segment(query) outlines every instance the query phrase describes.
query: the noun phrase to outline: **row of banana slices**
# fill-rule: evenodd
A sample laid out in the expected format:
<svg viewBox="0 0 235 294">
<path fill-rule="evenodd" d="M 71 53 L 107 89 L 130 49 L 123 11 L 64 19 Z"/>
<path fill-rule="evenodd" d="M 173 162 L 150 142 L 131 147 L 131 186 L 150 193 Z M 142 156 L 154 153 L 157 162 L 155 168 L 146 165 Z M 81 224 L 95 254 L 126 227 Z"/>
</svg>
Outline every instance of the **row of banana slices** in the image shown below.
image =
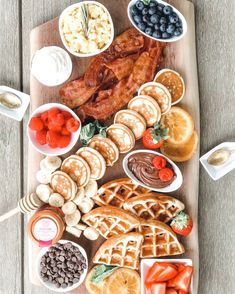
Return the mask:
<svg viewBox="0 0 235 294">
<path fill-rule="evenodd" d="M 36 177 L 37 180 L 40 184 L 36 188 L 36 193 L 39 198 L 43 203 L 47 203 L 51 206 L 61 208 L 64 214 L 64 220 L 66 224 L 66 231 L 71 234 L 79 238 L 83 232 L 83 234 L 87 239 L 92 240 L 96 240 L 99 236 L 98 231 L 93 228 L 89 227 L 82 223 L 80 223 L 81 218 L 81 214 L 87 213 L 92 210 L 94 206 L 94 202 L 91 198 L 97 193 L 98 187 L 96 180 L 89 180 L 88 184 L 84 188 L 79 188 L 75 198 L 73 201 L 66 201 L 63 196 L 58 193 L 54 192 L 49 184 L 50 182 L 52 173 L 61 167 L 62 161 L 60 157 L 54 156 L 48 156 L 41 160 L 40 165 L 40 170 L 37 172 Z"/>
</svg>

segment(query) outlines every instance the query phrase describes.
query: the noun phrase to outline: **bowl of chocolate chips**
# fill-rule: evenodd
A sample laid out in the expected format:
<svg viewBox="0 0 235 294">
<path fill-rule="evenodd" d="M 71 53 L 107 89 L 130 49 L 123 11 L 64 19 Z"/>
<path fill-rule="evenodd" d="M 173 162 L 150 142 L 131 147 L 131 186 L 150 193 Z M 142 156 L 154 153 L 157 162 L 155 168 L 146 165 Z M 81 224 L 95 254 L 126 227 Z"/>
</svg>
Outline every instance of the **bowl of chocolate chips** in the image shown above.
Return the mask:
<svg viewBox="0 0 235 294">
<path fill-rule="evenodd" d="M 85 278 L 87 274 L 88 266 L 88 262 L 87 255 L 84 249 L 79 245 L 73 242 L 66 240 L 61 240 L 54 245 L 50 247 L 45 247 L 39 252 L 36 263 L 37 267 L 37 274 L 39 279 L 44 286 L 50 290 L 62 293 L 71 291 L 75 289 L 81 285 Z"/>
</svg>

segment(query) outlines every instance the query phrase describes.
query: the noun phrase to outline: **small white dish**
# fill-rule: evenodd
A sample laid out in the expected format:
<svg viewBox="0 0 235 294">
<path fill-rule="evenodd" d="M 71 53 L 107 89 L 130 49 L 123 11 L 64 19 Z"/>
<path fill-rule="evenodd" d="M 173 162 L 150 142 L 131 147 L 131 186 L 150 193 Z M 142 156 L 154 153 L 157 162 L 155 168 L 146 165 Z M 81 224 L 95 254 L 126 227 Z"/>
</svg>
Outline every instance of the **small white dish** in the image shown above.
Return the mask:
<svg viewBox="0 0 235 294">
<path fill-rule="evenodd" d="M 12 118 L 18 121 L 21 121 L 27 109 L 30 102 L 30 96 L 24 93 L 9 87 L 5 86 L 0 86 L 0 93 L 7 92 L 13 93 L 19 97 L 22 103 L 20 107 L 16 109 L 8 109 L 1 105 L 0 106 L 0 114 L 7 116 L 7 117 Z"/>
<path fill-rule="evenodd" d="M 108 49 L 111 44 L 112 44 L 114 37 L 114 27 L 112 19 L 110 14 L 106 7 L 102 4 L 96 1 L 81 1 L 83 2 L 76 3 L 69 6 L 62 12 L 59 18 L 59 31 L 62 42 L 65 48 L 73 55 L 79 57 L 91 57 L 99 54 Z M 86 53 L 88 54 L 83 53 L 79 53 L 72 50 L 68 45 L 65 39 L 62 29 L 62 22 L 64 19 L 64 18 L 68 12 L 69 11 L 74 8 L 77 8 L 85 4 L 94 4 L 101 7 L 107 13 L 109 21 L 111 25 L 111 37 L 109 41 L 106 45 L 105 47 L 98 51 L 93 53 Z"/>
<path fill-rule="evenodd" d="M 123 162 L 123 168 L 126 174 L 131 180 L 139 185 L 144 187 L 153 191 L 167 193 L 172 192 L 178 190 L 181 186 L 183 182 L 183 177 L 181 172 L 177 165 L 174 162 L 164 155 L 158 152 L 151 150 L 143 149 L 139 149 L 141 150 L 136 150 L 129 153 L 124 157 Z M 173 169 L 176 175 L 176 179 L 168 186 L 164 188 L 153 188 L 144 184 L 133 175 L 133 173 L 129 170 L 128 165 L 128 160 L 131 155 L 132 155 L 137 153 L 151 153 L 157 156 L 161 156 L 163 157 L 169 162 Z"/>
<path fill-rule="evenodd" d="M 155 262 L 160 262 L 158 263 L 165 262 L 179 264 L 183 264 L 185 265 L 192 266 L 192 260 L 190 259 L 142 259 L 141 262 L 141 269 L 140 267 L 141 273 L 141 294 L 145 294 L 145 280 L 148 272 L 150 268 Z M 192 294 L 193 284 L 193 280 L 192 278 L 190 290 L 190 294 Z"/>
<path fill-rule="evenodd" d="M 33 112 L 30 117 L 27 126 L 27 134 L 30 141 L 35 149 L 40 153 L 49 156 L 59 156 L 67 153 L 74 147 L 78 140 L 80 135 L 81 127 L 81 122 L 78 116 L 70 109 L 66 106 L 62 104 L 56 103 L 47 103 L 49 104 L 44 104 L 39 107 L 34 111 Z M 29 128 L 29 123 L 32 117 L 37 116 L 38 116 L 42 113 L 52 108 L 57 108 L 63 111 L 66 111 L 70 113 L 75 119 L 79 121 L 80 125 L 79 129 L 75 132 L 71 134 L 71 139 L 70 143 L 67 147 L 63 148 L 57 148 L 53 149 L 48 146 L 47 144 L 43 145 L 41 145 L 36 141 L 35 134 L 35 133 L 37 133 Z"/>
<path fill-rule="evenodd" d="M 228 149 L 235 149 L 235 142 L 224 142 L 215 147 L 211 150 L 205 154 L 200 158 L 200 161 L 203 166 L 211 178 L 215 181 L 221 178 L 225 175 L 231 171 L 235 168 L 235 154 L 232 154 L 229 160 L 224 164 L 220 166 L 216 166 L 210 165 L 207 161 L 210 155 L 215 151 L 223 148 Z"/>
<path fill-rule="evenodd" d="M 160 42 L 174 42 L 179 40 L 183 38 L 187 32 L 187 23 L 185 17 L 172 5 L 166 2 L 161 0 L 157 0 L 156 2 L 172 7 L 174 13 L 175 12 L 177 14 L 182 22 L 183 33 L 179 36 L 175 36 L 169 39 L 161 39 L 155 38 L 146 34 L 146 33 L 140 30 L 133 20 L 132 15 L 131 17 L 130 8 L 138 1 L 136 0 L 131 0 L 129 3 L 127 10 L 128 16 L 130 21 L 135 28 L 147 37 Z"/>
<path fill-rule="evenodd" d="M 82 254 L 85 258 L 87 267 L 86 268 L 82 274 L 80 278 L 79 282 L 70 287 L 64 288 L 56 288 L 52 283 L 48 282 L 44 282 L 41 277 L 40 272 L 40 264 L 42 256 L 48 251 L 49 247 L 43 247 L 38 254 L 36 260 L 36 273 L 42 285 L 46 287 L 47 289 L 60 293 L 64 293 L 72 291 L 79 287 L 83 282 L 87 274 L 88 268 L 88 260 L 86 252 L 83 247 L 82 247 L 76 243 L 73 242 L 68 240 L 61 240 L 57 243 L 64 244 L 69 242 L 73 245 L 79 249 Z"/>
</svg>

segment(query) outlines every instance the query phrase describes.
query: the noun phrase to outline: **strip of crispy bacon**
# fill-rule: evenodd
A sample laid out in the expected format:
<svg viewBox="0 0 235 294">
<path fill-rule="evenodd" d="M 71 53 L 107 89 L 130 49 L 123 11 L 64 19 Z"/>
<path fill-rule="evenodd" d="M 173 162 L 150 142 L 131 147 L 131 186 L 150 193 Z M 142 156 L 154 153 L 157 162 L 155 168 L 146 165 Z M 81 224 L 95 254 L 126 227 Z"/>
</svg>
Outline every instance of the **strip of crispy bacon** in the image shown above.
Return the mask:
<svg viewBox="0 0 235 294">
<path fill-rule="evenodd" d="M 144 47 L 145 42 L 144 40 L 144 36 L 134 28 L 131 28 L 115 38 L 113 42 L 109 48 L 104 52 L 100 54 L 92 59 L 90 65 L 89 65 L 84 77 L 86 86 L 91 87 L 97 87 L 103 82 L 104 78 L 103 72 L 104 73 L 105 64 L 109 63 L 118 58 L 125 57 L 132 54 L 140 52 Z"/>
<path fill-rule="evenodd" d="M 78 114 L 83 121 L 88 117 L 92 117 L 99 120 L 105 120 L 118 110 L 125 106 L 137 91 L 142 84 L 153 80 L 157 67 L 162 61 L 162 55 L 164 44 L 155 41 L 148 44 L 148 49 L 140 55 L 135 64 L 133 68 L 133 71 L 129 78 L 123 79 L 116 84 L 111 90 L 102 93 L 102 97 L 98 97 L 95 101 L 89 101 L 83 105 L 78 109 Z"/>
</svg>

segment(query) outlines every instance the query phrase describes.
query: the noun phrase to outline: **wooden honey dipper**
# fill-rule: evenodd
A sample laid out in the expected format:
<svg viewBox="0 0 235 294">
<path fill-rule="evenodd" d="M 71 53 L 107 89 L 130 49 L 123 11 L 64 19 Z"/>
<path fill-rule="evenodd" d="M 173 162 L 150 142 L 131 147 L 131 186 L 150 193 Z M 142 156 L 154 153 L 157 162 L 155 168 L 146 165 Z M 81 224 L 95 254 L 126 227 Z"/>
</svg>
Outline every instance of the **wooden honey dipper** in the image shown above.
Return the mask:
<svg viewBox="0 0 235 294">
<path fill-rule="evenodd" d="M 19 200 L 18 205 L 17 207 L 4 214 L 1 216 L 0 217 L 0 222 L 2 222 L 16 214 L 20 212 L 25 214 L 36 210 L 42 206 L 43 204 L 43 203 L 38 197 L 36 193 L 32 193 L 28 195 Z"/>
</svg>

